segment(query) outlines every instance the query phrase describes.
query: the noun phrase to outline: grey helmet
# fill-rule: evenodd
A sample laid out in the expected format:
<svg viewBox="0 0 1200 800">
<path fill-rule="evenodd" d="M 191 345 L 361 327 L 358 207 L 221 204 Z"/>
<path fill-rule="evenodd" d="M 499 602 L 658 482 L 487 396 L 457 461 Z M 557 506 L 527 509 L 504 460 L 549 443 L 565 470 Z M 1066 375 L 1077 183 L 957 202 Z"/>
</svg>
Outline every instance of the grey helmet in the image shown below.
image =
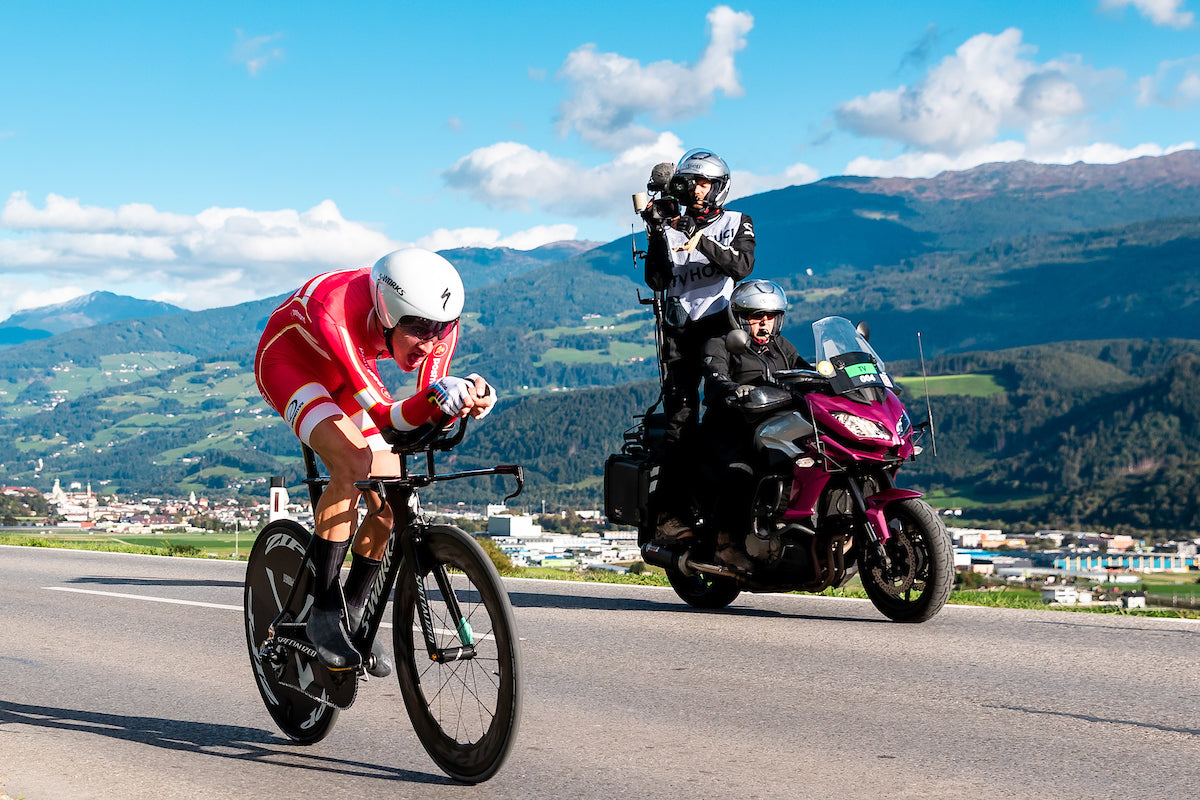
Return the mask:
<svg viewBox="0 0 1200 800">
<path fill-rule="evenodd" d="M 787 298 L 781 287 L 772 281 L 757 279 L 748 279 L 738 284 L 732 292 L 727 312 L 732 326 L 750 333 L 750 317 L 756 312 L 777 313 L 771 331 L 771 336 L 777 336 L 781 333 L 784 317 L 787 307 Z"/>
<path fill-rule="evenodd" d="M 691 205 L 694 198 L 692 194 L 698 177 L 711 181 L 711 188 L 704 205 L 709 209 L 718 209 L 722 208 L 728 195 L 730 186 L 730 171 L 725 161 L 719 156 L 705 148 L 696 148 L 685 153 L 678 163 L 670 183 L 670 194 L 685 207 Z"/>
</svg>

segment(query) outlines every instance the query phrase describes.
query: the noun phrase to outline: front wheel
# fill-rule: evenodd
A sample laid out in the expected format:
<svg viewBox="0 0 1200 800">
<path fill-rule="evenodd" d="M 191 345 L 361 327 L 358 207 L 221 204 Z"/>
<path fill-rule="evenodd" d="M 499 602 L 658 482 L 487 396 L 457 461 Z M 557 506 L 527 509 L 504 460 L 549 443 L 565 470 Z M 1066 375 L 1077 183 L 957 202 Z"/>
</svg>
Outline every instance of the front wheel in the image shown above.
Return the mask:
<svg viewBox="0 0 1200 800">
<path fill-rule="evenodd" d="M 481 547 L 470 535 L 453 526 L 431 526 L 421 529 L 416 546 L 422 571 L 418 576 L 406 561 L 399 576 L 394 607 L 394 646 L 402 695 L 417 735 L 430 756 L 451 778 L 466 783 L 479 783 L 492 777 L 507 758 L 516 738 L 522 702 L 520 649 L 511 605 L 496 568 Z M 474 647 L 474 656 L 457 660 L 435 661 L 429 655 L 418 614 L 418 580 L 428 600 L 432 632 L 439 650 L 452 651 L 464 646 Z M 440 570 L 461 614 L 456 614 L 437 584 Z"/>
<path fill-rule="evenodd" d="M 702 609 L 715 610 L 724 608 L 734 601 L 740 593 L 740 589 L 735 582 L 727 578 L 713 576 L 700 572 L 696 572 L 688 576 L 674 566 L 665 569 L 670 584 L 678 596 L 691 606 Z"/>
<path fill-rule="evenodd" d="M 951 539 L 941 519 L 927 503 L 915 498 L 892 501 L 883 511 L 891 535 L 884 546 L 891 564 L 885 568 L 860 542 L 859 555 L 859 575 L 866 593 L 878 610 L 895 622 L 924 622 L 936 615 L 946 603 L 953 585 L 954 558 Z"/>
</svg>

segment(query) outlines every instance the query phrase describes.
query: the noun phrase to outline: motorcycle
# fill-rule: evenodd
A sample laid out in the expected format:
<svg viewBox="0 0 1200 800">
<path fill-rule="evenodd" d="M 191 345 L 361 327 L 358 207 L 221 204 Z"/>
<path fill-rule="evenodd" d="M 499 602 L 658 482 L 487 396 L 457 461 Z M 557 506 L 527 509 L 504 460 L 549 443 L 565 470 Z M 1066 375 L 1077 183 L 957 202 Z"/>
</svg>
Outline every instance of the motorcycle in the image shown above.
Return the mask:
<svg viewBox="0 0 1200 800">
<path fill-rule="evenodd" d="M 812 323 L 817 369 L 777 371 L 734 403 L 752 427 L 756 455 L 756 482 L 750 509 L 759 546 L 748 570 L 717 563 L 714 552 L 718 534 L 715 510 L 723 500 L 719 485 L 704 493 L 694 538 L 667 542 L 656 525 L 662 506 L 657 494 L 664 415 L 647 412 L 624 436 L 622 451 L 606 461 L 604 481 L 605 507 L 610 521 L 637 526 L 643 561 L 663 568 L 675 592 L 692 607 L 722 609 L 743 592 L 816 591 L 843 586 L 857 573 L 873 605 L 892 621 L 921 623 L 935 616 L 947 601 L 953 584 L 953 547 L 944 523 L 917 491 L 897 487 L 894 480 L 902 464 L 922 452 L 918 442 L 929 424 L 914 426 L 881 359 L 868 342 L 869 330 L 840 317 L 827 317 Z M 731 352 L 747 352 L 748 335 L 736 329 L 725 338 Z"/>
</svg>

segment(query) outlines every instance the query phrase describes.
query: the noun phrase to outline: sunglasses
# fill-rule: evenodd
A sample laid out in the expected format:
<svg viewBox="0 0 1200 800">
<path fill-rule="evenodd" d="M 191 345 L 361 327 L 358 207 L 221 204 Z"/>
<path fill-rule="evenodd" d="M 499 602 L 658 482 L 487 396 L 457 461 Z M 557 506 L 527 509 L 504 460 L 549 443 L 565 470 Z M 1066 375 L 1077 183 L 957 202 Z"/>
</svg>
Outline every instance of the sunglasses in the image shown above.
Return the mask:
<svg viewBox="0 0 1200 800">
<path fill-rule="evenodd" d="M 774 319 L 779 316 L 781 312 L 756 311 L 750 313 L 747 320 L 752 321 L 771 319 Z"/>
<path fill-rule="evenodd" d="M 441 338 L 450 327 L 457 323 L 457 319 L 446 321 L 438 321 L 416 316 L 402 316 L 396 325 L 396 329 L 423 342 L 429 340 Z"/>
</svg>

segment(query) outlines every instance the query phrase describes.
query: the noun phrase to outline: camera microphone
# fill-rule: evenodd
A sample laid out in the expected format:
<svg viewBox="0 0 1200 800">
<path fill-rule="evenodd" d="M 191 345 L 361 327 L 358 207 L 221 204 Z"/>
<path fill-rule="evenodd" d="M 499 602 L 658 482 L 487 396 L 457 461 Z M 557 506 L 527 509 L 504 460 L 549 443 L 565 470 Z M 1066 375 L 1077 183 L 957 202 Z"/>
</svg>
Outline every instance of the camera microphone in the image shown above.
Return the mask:
<svg viewBox="0 0 1200 800">
<path fill-rule="evenodd" d="M 647 184 L 647 191 L 660 192 L 666 191 L 673 176 L 675 171 L 674 165 L 669 162 L 663 162 L 654 166 L 651 171 L 650 179 Z"/>
</svg>

